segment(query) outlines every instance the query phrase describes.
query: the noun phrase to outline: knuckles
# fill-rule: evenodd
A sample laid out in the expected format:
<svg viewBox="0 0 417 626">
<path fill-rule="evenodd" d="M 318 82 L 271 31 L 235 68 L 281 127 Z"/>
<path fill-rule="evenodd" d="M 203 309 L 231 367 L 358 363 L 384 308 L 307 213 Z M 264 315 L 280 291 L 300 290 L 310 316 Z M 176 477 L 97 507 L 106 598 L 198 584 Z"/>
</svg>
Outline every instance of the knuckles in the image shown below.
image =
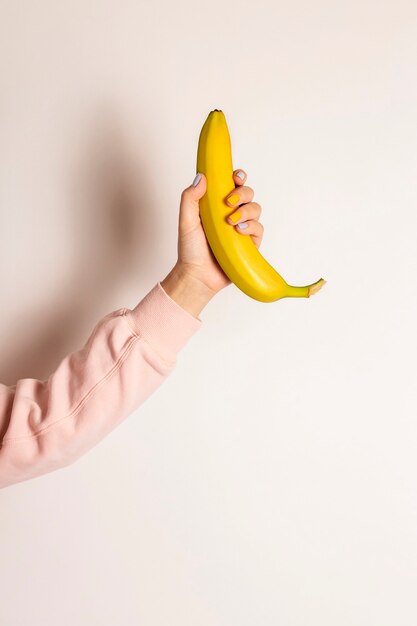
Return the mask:
<svg viewBox="0 0 417 626">
<path fill-rule="evenodd" d="M 256 202 L 251 202 L 251 205 L 256 209 L 257 215 L 260 215 L 262 211 L 262 208 L 260 204 Z"/>
<path fill-rule="evenodd" d="M 256 202 L 250 202 L 245 205 L 241 206 L 240 206 L 238 210 L 240 210 L 243 216 L 247 216 L 247 219 L 251 218 L 254 219 L 258 218 L 261 214 L 262 210 L 262 208 L 260 204 Z"/>
<path fill-rule="evenodd" d="M 251 187 L 247 186 L 245 186 L 240 188 L 240 192 L 244 187 L 245 193 L 246 195 L 252 199 L 254 196 L 254 191 Z"/>
</svg>

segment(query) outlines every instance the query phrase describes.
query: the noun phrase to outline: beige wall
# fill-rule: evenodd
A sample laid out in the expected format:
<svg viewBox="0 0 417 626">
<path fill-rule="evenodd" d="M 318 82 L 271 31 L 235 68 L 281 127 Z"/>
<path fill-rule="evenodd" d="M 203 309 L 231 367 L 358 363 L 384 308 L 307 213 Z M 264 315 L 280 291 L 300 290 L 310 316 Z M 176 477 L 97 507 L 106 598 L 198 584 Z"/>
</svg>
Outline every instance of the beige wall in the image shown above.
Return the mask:
<svg viewBox="0 0 417 626">
<path fill-rule="evenodd" d="M 324 276 L 328 285 L 311 300 L 286 300 L 268 305 L 251 300 L 231 285 L 202 311 L 203 328 L 184 350 L 171 377 L 146 403 L 98 446 L 72 466 L 0 492 L 0 624 L 6 626 L 408 626 L 417 623 L 416 403 L 415 378 L 416 331 L 417 11 L 415 2 L 340 1 L 166 2 L 4 1 L 0 4 L 0 237 L 1 280 L 0 381 L 9 385 L 24 377 L 46 378 L 67 352 L 81 347 L 98 319 L 117 307 L 134 305 L 175 263 L 179 196 L 194 177 L 198 133 L 210 109 L 224 110 L 232 137 L 234 167 L 243 167 L 262 209 L 263 255 L 292 283 L 303 284 Z"/>
</svg>

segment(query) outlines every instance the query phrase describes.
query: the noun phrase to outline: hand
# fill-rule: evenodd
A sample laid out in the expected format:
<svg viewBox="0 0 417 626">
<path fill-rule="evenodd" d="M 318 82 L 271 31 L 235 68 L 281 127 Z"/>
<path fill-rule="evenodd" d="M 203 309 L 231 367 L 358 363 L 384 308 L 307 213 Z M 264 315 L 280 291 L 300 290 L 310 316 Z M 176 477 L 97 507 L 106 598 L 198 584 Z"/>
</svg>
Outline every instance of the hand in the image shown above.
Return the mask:
<svg viewBox="0 0 417 626">
<path fill-rule="evenodd" d="M 178 242 L 178 256 L 177 265 L 179 269 L 207 290 L 211 297 L 225 287 L 231 284 L 230 280 L 221 268 L 212 252 L 205 235 L 199 213 L 199 199 L 205 194 L 207 185 L 206 178 L 203 173 L 199 182 L 195 188 L 191 185 L 182 191 L 179 215 Z M 260 205 L 252 200 L 254 196 L 253 189 L 244 185 L 247 177 L 245 171 L 237 169 L 232 173 L 236 186 L 227 197 L 236 194 L 240 197 L 234 206 L 226 199 L 231 215 L 238 209 L 240 216 L 238 221 L 234 222 L 227 217 L 231 228 L 235 228 L 241 236 L 250 236 L 258 249 L 262 240 L 264 228 L 258 220 L 262 210 Z M 239 223 L 244 223 L 248 226 L 241 231 L 237 225 Z M 244 175 L 243 179 L 236 175 L 240 171 Z"/>
</svg>

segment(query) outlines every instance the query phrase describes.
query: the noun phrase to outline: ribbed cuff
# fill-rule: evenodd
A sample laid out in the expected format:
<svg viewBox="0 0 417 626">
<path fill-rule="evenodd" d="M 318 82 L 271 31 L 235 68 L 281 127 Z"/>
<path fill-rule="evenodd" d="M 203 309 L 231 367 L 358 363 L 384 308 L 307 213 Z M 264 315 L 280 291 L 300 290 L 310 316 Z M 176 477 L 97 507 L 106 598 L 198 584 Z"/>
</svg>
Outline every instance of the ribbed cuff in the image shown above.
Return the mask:
<svg viewBox="0 0 417 626">
<path fill-rule="evenodd" d="M 138 304 L 131 310 L 127 310 L 126 315 L 131 326 L 137 335 L 143 337 L 164 359 L 175 362 L 177 353 L 187 343 L 190 338 L 202 325 L 202 320 L 195 317 L 183 308 L 168 295 L 159 281 Z"/>
</svg>

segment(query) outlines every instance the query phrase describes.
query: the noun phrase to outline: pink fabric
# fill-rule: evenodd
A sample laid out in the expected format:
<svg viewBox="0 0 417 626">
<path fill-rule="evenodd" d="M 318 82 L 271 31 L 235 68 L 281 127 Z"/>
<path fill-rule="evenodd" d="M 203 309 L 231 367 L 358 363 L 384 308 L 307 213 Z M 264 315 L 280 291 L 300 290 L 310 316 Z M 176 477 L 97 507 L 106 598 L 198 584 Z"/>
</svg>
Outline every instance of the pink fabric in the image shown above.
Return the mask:
<svg viewBox="0 0 417 626">
<path fill-rule="evenodd" d="M 174 301 L 158 282 L 133 310 L 124 308 L 111 312 L 98 322 L 82 348 L 66 356 L 47 380 L 21 379 L 13 386 L 0 385 L 0 487 L 5 487 L 69 465 L 95 445 L 132 412 L 162 383 L 175 367 L 178 352 L 202 325 L 202 320 L 193 316 Z"/>
</svg>

